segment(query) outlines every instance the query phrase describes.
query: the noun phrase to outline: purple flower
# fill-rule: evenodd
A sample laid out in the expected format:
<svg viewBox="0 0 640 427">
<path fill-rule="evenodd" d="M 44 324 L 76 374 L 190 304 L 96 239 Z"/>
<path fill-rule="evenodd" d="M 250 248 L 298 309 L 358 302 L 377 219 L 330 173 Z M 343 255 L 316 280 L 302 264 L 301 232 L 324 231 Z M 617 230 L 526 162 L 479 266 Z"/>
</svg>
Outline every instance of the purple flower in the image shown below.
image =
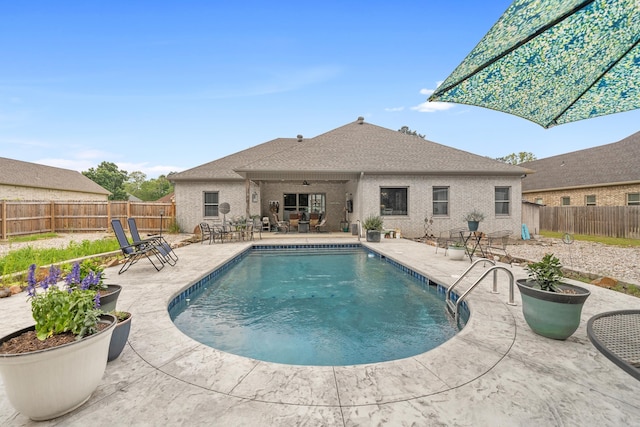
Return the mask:
<svg viewBox="0 0 640 427">
<path fill-rule="evenodd" d="M 100 293 L 98 292 L 96 292 L 94 299 L 94 304 L 96 309 L 100 308 Z"/>
<path fill-rule="evenodd" d="M 76 262 L 73 266 L 72 271 L 65 277 L 65 281 L 68 286 L 69 286 L 80 283 L 80 264 Z"/>
<path fill-rule="evenodd" d="M 47 290 L 49 286 L 55 286 L 57 283 L 59 279 L 60 275 L 60 269 L 57 267 L 52 265 L 49 270 L 49 274 L 48 275 L 40 284 L 40 285 L 43 290 Z"/>
<path fill-rule="evenodd" d="M 27 291 L 29 296 L 31 297 L 35 296 L 36 292 L 36 281 L 35 274 L 36 266 L 35 264 L 31 264 L 28 271 L 27 283 L 28 283 Z"/>
</svg>

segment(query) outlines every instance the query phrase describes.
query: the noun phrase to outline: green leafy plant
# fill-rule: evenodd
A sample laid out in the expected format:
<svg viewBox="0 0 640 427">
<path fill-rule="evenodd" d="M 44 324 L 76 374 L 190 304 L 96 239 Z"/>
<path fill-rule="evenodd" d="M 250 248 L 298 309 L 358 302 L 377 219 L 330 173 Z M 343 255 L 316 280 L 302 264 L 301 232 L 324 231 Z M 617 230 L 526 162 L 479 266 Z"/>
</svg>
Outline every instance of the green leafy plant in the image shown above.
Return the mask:
<svg viewBox="0 0 640 427">
<path fill-rule="evenodd" d="M 468 213 L 464 216 L 463 221 L 475 221 L 479 222 L 484 220 L 485 219 L 485 215 L 481 212 L 475 209 Z"/>
<path fill-rule="evenodd" d="M 131 313 L 130 312 L 114 310 L 115 311 L 110 312 L 110 314 L 114 315 L 117 319 L 118 322 L 122 322 L 126 320 L 130 317 L 131 317 Z"/>
<path fill-rule="evenodd" d="M 561 292 L 557 285 L 559 284 L 564 276 L 562 270 L 562 266 L 559 259 L 552 254 L 546 254 L 541 261 L 534 263 L 529 263 L 525 268 L 528 272 L 529 277 L 537 283 L 541 290 L 553 292 Z"/>
<path fill-rule="evenodd" d="M 449 245 L 450 248 L 459 248 L 461 249 L 465 247 L 465 244 L 459 241 L 452 241 L 454 242 L 450 242 Z"/>
<path fill-rule="evenodd" d="M 60 278 L 60 269 L 54 266 L 50 267 L 48 275 L 40 281 L 36 282 L 36 265 L 32 264 L 29 269 L 28 278 L 28 293 L 32 311 L 32 315 L 36 323 L 35 329 L 38 339 L 43 340 L 54 335 L 69 332 L 75 335 L 77 340 L 97 332 L 97 325 L 102 312 L 99 308 L 99 294 L 93 290 L 79 288 L 74 290 L 60 288 L 57 284 Z M 38 285 L 41 290 L 37 290 Z"/>
<path fill-rule="evenodd" d="M 362 227 L 367 230 L 375 230 L 382 231 L 383 227 L 383 220 L 381 216 L 373 215 L 373 214 L 366 217 L 362 224 Z"/>
</svg>

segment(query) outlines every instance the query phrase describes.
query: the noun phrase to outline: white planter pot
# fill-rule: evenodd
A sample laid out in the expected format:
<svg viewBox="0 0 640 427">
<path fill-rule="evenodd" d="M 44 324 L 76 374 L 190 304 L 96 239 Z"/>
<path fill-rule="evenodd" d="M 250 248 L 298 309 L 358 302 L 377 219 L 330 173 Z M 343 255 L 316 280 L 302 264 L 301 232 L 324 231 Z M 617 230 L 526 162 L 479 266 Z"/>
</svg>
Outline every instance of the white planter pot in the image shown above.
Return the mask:
<svg viewBox="0 0 640 427">
<path fill-rule="evenodd" d="M 463 260 L 465 255 L 465 248 L 449 247 L 447 252 L 451 260 Z"/>
<path fill-rule="evenodd" d="M 54 348 L 19 354 L 0 354 L 0 372 L 8 399 L 17 411 L 34 420 L 46 420 L 58 417 L 77 408 L 87 401 L 102 379 L 106 366 L 110 340 L 117 321 L 114 316 L 106 314 L 101 316 L 103 323 L 110 323 L 109 327 L 95 334 L 77 341 Z M 32 326 L 1 338 L 0 343 L 4 341 L 34 328 Z"/>
</svg>

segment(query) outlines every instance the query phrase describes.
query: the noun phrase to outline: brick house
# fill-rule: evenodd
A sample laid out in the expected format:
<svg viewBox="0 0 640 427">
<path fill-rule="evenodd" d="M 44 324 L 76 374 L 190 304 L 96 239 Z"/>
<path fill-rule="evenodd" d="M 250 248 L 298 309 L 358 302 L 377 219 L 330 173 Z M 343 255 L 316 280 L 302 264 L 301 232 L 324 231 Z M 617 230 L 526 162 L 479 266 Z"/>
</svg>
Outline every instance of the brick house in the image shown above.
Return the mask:
<svg viewBox="0 0 640 427">
<path fill-rule="evenodd" d="M 0 157 L 0 200 L 54 201 L 61 200 L 86 201 L 106 201 L 111 193 L 93 181 L 76 171 L 21 161 Z"/>
<path fill-rule="evenodd" d="M 617 206 L 640 205 L 640 169 L 637 162 L 640 157 L 640 131 L 622 140 L 613 143 L 524 163 L 519 166 L 536 171 L 522 180 L 522 195 L 525 200 L 550 206 Z"/>
<path fill-rule="evenodd" d="M 178 224 L 182 230 L 193 230 L 199 222 L 233 217 L 270 216 L 271 207 L 277 204 L 279 217 L 286 220 L 292 212 L 315 212 L 327 217 L 328 230 L 337 231 L 342 228 L 341 222 L 354 223 L 372 214 L 382 215 L 386 229 L 400 229 L 405 237 L 419 237 L 424 235 L 425 218 L 433 215 L 432 232 L 436 232 L 467 225 L 461 218 L 473 208 L 482 211 L 486 218 L 481 224 L 481 231 L 511 230 L 518 236 L 521 225 L 521 177 L 529 170 L 364 122 L 363 117 L 357 120 L 312 138 L 279 138 L 167 177 L 175 184 L 175 198 Z M 224 202 L 229 203 L 231 211 L 224 216 L 217 207 Z"/>
</svg>

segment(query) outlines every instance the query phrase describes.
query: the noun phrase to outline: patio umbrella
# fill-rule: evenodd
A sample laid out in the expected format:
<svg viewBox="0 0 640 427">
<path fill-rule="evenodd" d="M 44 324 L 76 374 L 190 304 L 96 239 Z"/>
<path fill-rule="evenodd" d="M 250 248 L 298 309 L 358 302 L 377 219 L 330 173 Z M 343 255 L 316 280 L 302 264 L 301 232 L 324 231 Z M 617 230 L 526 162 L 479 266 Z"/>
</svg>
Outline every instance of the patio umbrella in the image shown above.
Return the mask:
<svg viewBox="0 0 640 427">
<path fill-rule="evenodd" d="M 560 124 L 640 108 L 640 2 L 636 0 L 515 0 L 474 49 L 442 84 L 434 92 L 428 100 L 475 105 L 509 113 L 528 119 L 546 128 Z"/>
</svg>

